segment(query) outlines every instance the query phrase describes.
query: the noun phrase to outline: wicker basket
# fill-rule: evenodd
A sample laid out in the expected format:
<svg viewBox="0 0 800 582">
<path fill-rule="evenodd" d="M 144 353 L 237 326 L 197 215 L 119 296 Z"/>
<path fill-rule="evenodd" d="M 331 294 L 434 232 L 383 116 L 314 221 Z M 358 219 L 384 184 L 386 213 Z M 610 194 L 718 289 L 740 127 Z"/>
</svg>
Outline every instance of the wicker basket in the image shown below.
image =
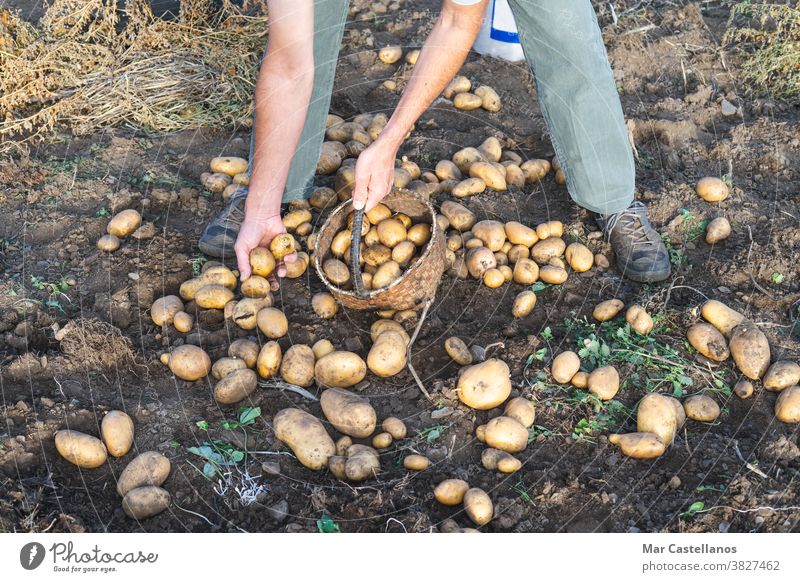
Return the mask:
<svg viewBox="0 0 800 582">
<path fill-rule="evenodd" d="M 384 198 L 382 202 L 394 212 L 402 212 L 407 215 L 415 222 L 425 222 L 431 224 L 431 238 L 427 244 L 422 255 L 402 276 L 387 287 L 369 291 L 362 298 L 353 290 L 339 288 L 328 279 L 322 268 L 322 264 L 329 255 L 331 243 L 335 235 L 345 226 L 348 215 L 352 208 L 351 200 L 346 201 L 333 210 L 321 230 L 315 248 L 314 265 L 318 275 L 334 297 L 345 307 L 358 310 L 375 309 L 420 309 L 426 301 L 434 298 L 445 267 L 445 244 L 444 235 L 436 224 L 434 207 L 419 194 L 406 190 L 395 190 Z"/>
</svg>

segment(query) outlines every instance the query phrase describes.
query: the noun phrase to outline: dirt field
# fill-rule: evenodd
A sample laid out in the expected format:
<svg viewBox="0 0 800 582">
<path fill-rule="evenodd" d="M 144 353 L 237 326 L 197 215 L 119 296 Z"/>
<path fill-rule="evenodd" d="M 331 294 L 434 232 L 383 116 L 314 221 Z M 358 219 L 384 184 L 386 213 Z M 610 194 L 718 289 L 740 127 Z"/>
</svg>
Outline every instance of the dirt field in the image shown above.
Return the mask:
<svg viewBox="0 0 800 582">
<path fill-rule="evenodd" d="M 633 12 L 622 12 L 615 27 L 607 10 L 599 15 L 637 154 L 638 197 L 649 205 L 651 220 L 666 234 L 674 264 L 673 278 L 661 285 L 640 286 L 621 280 L 613 270 L 572 274 L 564 285 L 541 290 L 532 316 L 513 321 L 510 307 L 521 286 L 510 284 L 496 290 L 445 276 L 415 346 L 413 361 L 434 401 L 424 399 L 407 371 L 385 381 L 371 375 L 357 388 L 383 416 L 394 415 L 406 420 L 410 437 L 382 452 L 380 477 L 352 486 L 302 467 L 272 434 L 271 419 L 282 408 L 299 405 L 321 418 L 319 405 L 289 391 L 258 389 L 248 406 L 259 406 L 262 414 L 245 430 L 223 430 L 221 422 L 236 420 L 239 408 L 216 405 L 210 380 L 188 383 L 175 379 L 157 359 L 169 346 L 202 342 L 213 358 L 223 355 L 231 338 L 250 336 L 210 311 L 200 315 L 201 334 L 166 333 L 152 324 L 147 310 L 154 299 L 172 292 L 202 264 L 196 238 L 223 202 L 200 187 L 199 177 L 215 154 L 247 155 L 248 133 L 215 128 L 169 135 L 147 135 L 124 128 L 79 138 L 64 133 L 20 158 L 0 160 L 0 357 L 0 419 L 0 531 L 347 531 L 431 531 L 451 516 L 462 528 L 471 525 L 463 511 L 435 503 L 432 488 L 443 479 L 456 476 L 491 493 L 497 517 L 481 530 L 502 532 L 751 531 L 782 532 L 800 530 L 800 454 L 797 425 L 779 423 L 772 412 L 776 395 L 760 388 L 746 401 L 730 394 L 739 374 L 728 361 L 713 370 L 686 347 L 685 332 L 705 297 L 722 300 L 757 322 L 770 339 L 773 358 L 800 359 L 800 331 L 796 325 L 800 295 L 800 109 L 764 99 L 746 99 L 739 83 L 739 62 L 718 47 L 728 15 L 724 3 L 646 2 Z M 424 115 L 401 152 L 425 168 L 494 134 L 527 158 L 550 158 L 553 154 L 526 66 L 472 55 L 460 72 L 499 91 L 504 103 L 501 113 L 459 112 L 442 99 Z M 474 411 L 460 404 L 453 391 L 457 369 L 442 347 L 451 334 L 483 347 L 510 365 L 515 395 L 532 395 L 538 415 L 521 471 L 505 476 L 482 468 L 475 427 L 500 413 Z M 174 501 L 169 510 L 140 524 L 124 516 L 113 484 L 133 454 L 90 471 L 80 470 L 54 452 L 53 432 L 66 426 L 98 435 L 99 418 L 109 409 L 127 410 L 136 423 L 136 450 L 160 450 L 173 461 L 166 487 Z M 404 68 L 380 64 L 371 48 L 391 44 L 417 47 L 430 29 L 438 2 L 408 0 L 394 13 L 356 16 L 345 35 L 331 111 L 342 116 L 391 110 L 400 95 L 381 85 L 390 76 L 402 87 Z M 606 434 L 635 430 L 634 404 L 652 389 L 683 396 L 702 392 L 713 396 L 724 410 L 713 425 L 690 421 L 667 453 L 653 463 L 629 460 L 607 442 Z M 591 218 L 572 203 L 550 174 L 540 187 L 472 197 L 464 203 L 480 217 L 536 223 L 558 219 L 595 251 L 612 256 Z M 346 310 L 327 322 L 309 310 L 310 297 L 323 285 L 312 275 L 283 283 L 275 301 L 291 322 L 281 347 L 323 339 L 366 356 L 373 315 Z M 614 404 L 602 404 L 573 389 L 552 384 L 545 370 L 554 354 L 578 346 L 598 361 L 613 361 L 624 382 Z M 203 460 L 187 450 L 214 437 L 250 453 L 233 470 L 256 479 L 255 502 L 249 505 L 200 474 Z M 135 359 L 124 358 L 124 342 L 111 338 L 104 350 L 61 349 L 53 331 L 78 317 L 108 321 L 130 339 Z M 657 329 L 649 341 L 633 336 L 620 323 L 590 324 L 594 304 L 613 297 L 644 305 L 657 317 Z M 155 228 L 150 238 L 126 241 L 118 252 L 105 256 L 94 247 L 113 211 L 136 207 Z M 732 173 L 732 195 L 720 205 L 707 204 L 693 192 L 697 178 Z M 731 238 L 712 248 L 703 241 L 704 220 L 725 215 L 734 227 Z M 429 470 L 413 475 L 402 468 L 402 457 L 413 449 L 434 461 Z M 737 109 L 733 115 L 722 107 L 723 98 Z"/>
</svg>

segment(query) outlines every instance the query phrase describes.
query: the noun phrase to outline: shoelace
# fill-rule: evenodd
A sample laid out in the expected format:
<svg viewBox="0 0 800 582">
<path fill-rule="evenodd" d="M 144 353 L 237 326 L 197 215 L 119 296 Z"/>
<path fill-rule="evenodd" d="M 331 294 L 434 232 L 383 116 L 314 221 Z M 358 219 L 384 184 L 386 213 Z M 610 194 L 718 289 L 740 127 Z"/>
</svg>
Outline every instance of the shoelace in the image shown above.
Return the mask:
<svg viewBox="0 0 800 582">
<path fill-rule="evenodd" d="M 641 201 L 635 201 L 625 210 L 609 216 L 604 230 L 608 238 L 618 225 L 623 229 L 623 233 L 631 238 L 630 247 L 654 247 L 659 243 L 647 237 L 647 230 L 644 224 L 648 223 L 646 216 L 646 207 Z"/>
<path fill-rule="evenodd" d="M 221 217 L 220 221 L 225 228 L 232 222 L 237 225 L 242 223 L 244 216 L 244 201 L 246 198 L 247 192 L 245 191 L 244 193 L 232 196 L 224 213 Z"/>
</svg>

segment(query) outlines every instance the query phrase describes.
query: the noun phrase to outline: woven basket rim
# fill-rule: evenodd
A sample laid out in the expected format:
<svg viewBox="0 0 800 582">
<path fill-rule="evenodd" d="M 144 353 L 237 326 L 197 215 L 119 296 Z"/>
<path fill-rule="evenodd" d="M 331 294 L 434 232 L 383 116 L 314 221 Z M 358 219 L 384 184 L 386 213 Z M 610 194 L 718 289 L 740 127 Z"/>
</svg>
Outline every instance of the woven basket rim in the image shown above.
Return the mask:
<svg viewBox="0 0 800 582">
<path fill-rule="evenodd" d="M 338 293 L 360 301 L 369 301 L 389 291 L 404 282 L 409 275 L 422 266 L 425 261 L 430 257 L 435 242 L 439 236 L 445 236 L 439 232 L 436 220 L 436 211 L 430 201 L 413 191 L 405 189 L 395 189 L 389 196 L 393 194 L 404 194 L 415 198 L 427 208 L 431 219 L 431 238 L 426 244 L 424 252 L 411 268 L 405 271 L 402 276 L 388 286 L 375 290 L 370 290 L 366 296 L 359 296 L 354 291 L 342 289 L 329 280 L 322 269 L 322 258 L 319 253 L 315 253 L 314 262 L 315 270 L 324 284 Z M 345 212 L 352 206 L 352 199 L 343 202 L 332 211 L 320 230 L 320 238 L 325 230 L 330 228 L 333 218 L 340 213 Z"/>
</svg>

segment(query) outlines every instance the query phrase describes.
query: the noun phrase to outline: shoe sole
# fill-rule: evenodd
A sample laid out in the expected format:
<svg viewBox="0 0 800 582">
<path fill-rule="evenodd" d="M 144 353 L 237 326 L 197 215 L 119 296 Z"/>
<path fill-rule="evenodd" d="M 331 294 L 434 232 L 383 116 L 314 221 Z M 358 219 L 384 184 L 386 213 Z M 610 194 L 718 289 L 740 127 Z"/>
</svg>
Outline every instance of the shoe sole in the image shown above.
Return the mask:
<svg viewBox="0 0 800 582">
<path fill-rule="evenodd" d="M 667 270 L 639 272 L 627 270 L 623 270 L 621 274 L 623 277 L 635 282 L 642 283 L 652 283 L 661 282 L 669 278 L 671 274 L 671 269 Z"/>
</svg>

